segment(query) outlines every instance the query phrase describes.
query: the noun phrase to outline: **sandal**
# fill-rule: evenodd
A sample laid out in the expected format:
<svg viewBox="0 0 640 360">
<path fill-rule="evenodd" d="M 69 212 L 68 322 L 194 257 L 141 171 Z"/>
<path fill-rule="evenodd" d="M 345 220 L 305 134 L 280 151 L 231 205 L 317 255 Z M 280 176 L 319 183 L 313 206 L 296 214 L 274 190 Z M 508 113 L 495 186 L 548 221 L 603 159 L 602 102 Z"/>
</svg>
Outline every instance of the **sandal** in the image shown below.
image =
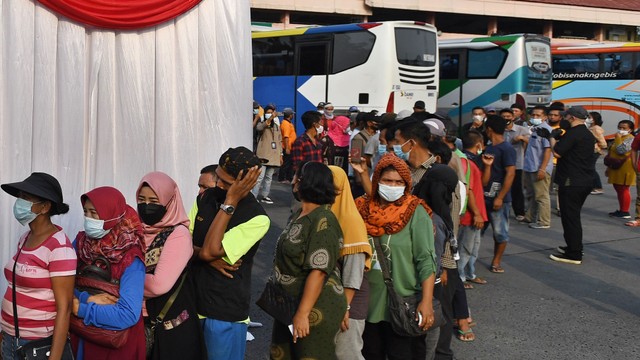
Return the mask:
<svg viewBox="0 0 640 360">
<path fill-rule="evenodd" d="M 494 265 L 491 265 L 489 269 L 492 273 L 503 273 L 505 272 L 503 268 L 502 268 L 498 265 L 499 266 Z"/>
<path fill-rule="evenodd" d="M 472 330 L 471 328 L 467 329 L 469 330 L 463 331 L 459 329 L 457 330 L 458 334 L 457 336 L 458 340 L 465 342 L 471 342 L 475 340 L 475 335 Z"/>
<path fill-rule="evenodd" d="M 486 284 L 487 282 L 487 281 L 479 277 L 476 277 L 472 279 L 467 279 L 468 282 L 471 282 L 477 284 Z"/>
<path fill-rule="evenodd" d="M 639 227 L 640 225 L 640 219 L 636 219 L 632 221 L 630 221 L 625 223 L 626 226 L 635 227 Z"/>
<path fill-rule="evenodd" d="M 472 284 L 465 282 L 464 285 L 464 289 L 472 289 L 474 288 Z"/>
</svg>

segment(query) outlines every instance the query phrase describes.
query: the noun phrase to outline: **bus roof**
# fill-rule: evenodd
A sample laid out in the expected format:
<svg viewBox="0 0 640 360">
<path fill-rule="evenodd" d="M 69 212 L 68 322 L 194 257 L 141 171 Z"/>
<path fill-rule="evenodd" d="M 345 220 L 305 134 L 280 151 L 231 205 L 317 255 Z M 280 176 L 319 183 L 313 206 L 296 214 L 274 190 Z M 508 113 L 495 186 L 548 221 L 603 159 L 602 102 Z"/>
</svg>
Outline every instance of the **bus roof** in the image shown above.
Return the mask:
<svg viewBox="0 0 640 360">
<path fill-rule="evenodd" d="M 500 46 L 509 46 L 516 41 L 521 38 L 533 39 L 550 42 L 548 38 L 541 35 L 533 34 L 511 34 L 506 35 L 483 37 L 452 39 L 443 39 L 439 41 L 439 48 L 443 49 L 454 48 L 485 49 Z"/>
<path fill-rule="evenodd" d="M 323 26 L 313 26 L 290 29 L 270 31 L 262 31 L 252 32 L 252 38 L 262 38 L 286 36 L 294 36 L 304 34 L 312 34 L 335 33 L 355 31 L 363 31 L 385 24 L 414 25 L 418 25 L 426 27 L 435 32 L 436 28 L 432 25 L 423 22 L 411 21 L 389 21 L 387 22 L 380 22 L 358 23 Z"/>
<path fill-rule="evenodd" d="M 593 43 L 589 44 L 570 44 L 552 45 L 552 53 L 557 54 L 581 54 L 600 53 L 604 53 L 613 51 L 618 52 L 633 52 L 640 51 L 640 43 Z"/>
</svg>

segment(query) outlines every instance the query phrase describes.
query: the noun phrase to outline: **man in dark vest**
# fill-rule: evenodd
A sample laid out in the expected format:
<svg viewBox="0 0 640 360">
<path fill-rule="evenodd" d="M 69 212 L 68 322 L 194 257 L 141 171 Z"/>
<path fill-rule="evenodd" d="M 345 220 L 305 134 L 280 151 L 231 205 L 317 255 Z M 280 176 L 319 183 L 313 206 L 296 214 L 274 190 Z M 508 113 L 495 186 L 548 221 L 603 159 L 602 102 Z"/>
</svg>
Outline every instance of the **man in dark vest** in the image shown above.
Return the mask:
<svg viewBox="0 0 640 360">
<path fill-rule="evenodd" d="M 229 148 L 221 157 L 216 171 L 217 179 L 216 187 L 206 190 L 200 202 L 193 235 L 193 240 L 197 259 L 194 263 L 192 275 L 196 284 L 198 313 L 202 317 L 204 337 L 209 359 L 243 359 L 246 348 L 246 335 L 249 317 L 251 275 L 253 260 L 261 240 L 269 229 L 270 221 L 265 211 L 250 192 L 255 185 L 260 172 L 260 160 L 246 147 Z"/>
</svg>

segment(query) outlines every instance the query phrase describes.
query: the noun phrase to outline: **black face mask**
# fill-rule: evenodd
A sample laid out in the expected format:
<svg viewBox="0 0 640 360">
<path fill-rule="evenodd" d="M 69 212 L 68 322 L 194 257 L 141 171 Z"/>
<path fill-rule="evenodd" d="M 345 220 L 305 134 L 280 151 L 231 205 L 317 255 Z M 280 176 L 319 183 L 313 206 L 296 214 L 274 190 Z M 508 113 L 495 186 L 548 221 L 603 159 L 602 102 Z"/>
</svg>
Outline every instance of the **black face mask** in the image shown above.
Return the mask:
<svg viewBox="0 0 640 360">
<path fill-rule="evenodd" d="M 292 193 L 295 199 L 299 202 L 301 202 L 301 200 L 299 196 L 299 191 L 295 191 L 295 184 L 292 184 Z"/>
<path fill-rule="evenodd" d="M 226 198 L 227 192 L 227 191 L 222 189 L 222 188 L 215 186 L 217 187 L 212 188 L 211 191 L 213 194 L 214 199 L 215 199 L 218 204 L 223 204 Z"/>
<path fill-rule="evenodd" d="M 163 218 L 167 211 L 167 209 L 163 205 L 151 203 L 138 203 L 137 208 L 140 219 L 147 225 L 151 226 L 159 222 Z"/>
</svg>

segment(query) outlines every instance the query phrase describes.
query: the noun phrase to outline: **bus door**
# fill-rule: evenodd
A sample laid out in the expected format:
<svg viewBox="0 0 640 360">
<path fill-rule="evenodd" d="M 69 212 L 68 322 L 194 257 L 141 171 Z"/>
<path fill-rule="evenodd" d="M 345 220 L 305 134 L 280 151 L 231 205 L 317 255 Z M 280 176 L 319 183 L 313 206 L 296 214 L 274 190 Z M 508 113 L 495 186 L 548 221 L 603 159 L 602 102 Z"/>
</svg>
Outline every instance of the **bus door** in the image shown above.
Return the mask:
<svg viewBox="0 0 640 360">
<path fill-rule="evenodd" d="M 445 110 L 448 114 L 453 122 L 460 129 L 463 123 L 471 120 L 463 118 L 463 87 L 465 82 L 466 72 L 466 49 L 441 49 L 439 54 L 440 62 L 440 74 L 438 108 L 440 110 Z"/>
<path fill-rule="evenodd" d="M 327 101 L 328 75 L 330 68 L 330 40 L 297 40 L 295 47 L 295 61 L 296 67 L 295 72 L 296 76 L 295 83 L 297 90 L 295 94 L 296 130 L 298 134 L 302 134 L 305 130 L 300 118 L 304 112 L 311 110 L 315 110 L 318 103 Z"/>
</svg>

